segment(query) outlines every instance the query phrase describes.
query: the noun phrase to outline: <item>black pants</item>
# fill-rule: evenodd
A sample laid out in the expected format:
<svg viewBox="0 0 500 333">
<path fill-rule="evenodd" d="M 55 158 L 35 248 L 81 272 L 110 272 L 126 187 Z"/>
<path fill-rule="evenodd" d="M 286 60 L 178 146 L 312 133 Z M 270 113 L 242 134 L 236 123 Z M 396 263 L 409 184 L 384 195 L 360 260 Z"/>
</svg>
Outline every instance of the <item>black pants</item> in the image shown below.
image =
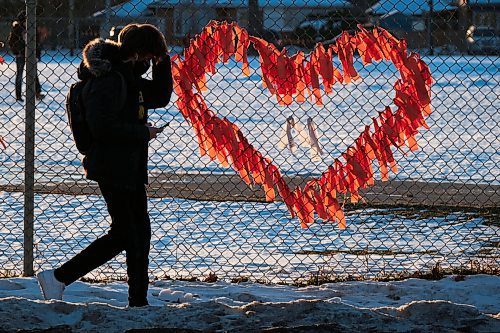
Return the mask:
<svg viewBox="0 0 500 333">
<path fill-rule="evenodd" d="M 22 97 L 22 83 L 23 75 L 25 64 L 25 58 L 23 55 L 19 55 L 17 56 L 16 57 L 16 70 L 15 87 L 15 91 L 16 99 L 21 99 Z M 38 77 L 38 73 L 36 76 L 35 87 L 36 93 L 37 95 L 41 93 L 41 88 L 40 83 Z"/>
<path fill-rule="evenodd" d="M 126 257 L 129 292 L 129 306 L 142 306 L 147 305 L 147 293 L 149 280 L 148 275 L 149 256 L 151 233 L 150 221 L 147 210 L 147 198 L 145 188 L 143 184 L 137 186 L 135 190 L 122 188 L 107 184 L 99 183 L 102 194 L 106 202 L 111 219 L 111 228 L 107 234 L 97 239 L 81 252 L 60 267 L 55 272 L 56 278 L 68 285 L 110 260 L 121 252 L 126 250 Z"/>
</svg>

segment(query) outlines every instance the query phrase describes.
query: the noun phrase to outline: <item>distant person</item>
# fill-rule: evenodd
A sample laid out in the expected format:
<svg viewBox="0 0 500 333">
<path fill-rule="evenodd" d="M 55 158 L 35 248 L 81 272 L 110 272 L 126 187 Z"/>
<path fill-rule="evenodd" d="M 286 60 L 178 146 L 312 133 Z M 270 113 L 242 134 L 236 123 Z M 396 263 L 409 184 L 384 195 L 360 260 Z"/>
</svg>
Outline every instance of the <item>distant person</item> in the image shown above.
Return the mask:
<svg viewBox="0 0 500 333">
<path fill-rule="evenodd" d="M 18 14 L 16 19 L 12 23 L 11 29 L 8 40 L 9 47 L 16 59 L 15 95 L 17 101 L 23 102 L 22 93 L 22 82 L 24 69 L 26 60 L 25 56 L 26 36 L 26 15 L 24 10 Z M 35 90 L 37 100 L 43 99 L 45 95 L 41 91 L 41 87 L 37 73 L 35 84 Z M 36 55 L 38 61 L 41 57 L 41 49 L 39 43 L 39 36 L 37 36 Z"/>
<path fill-rule="evenodd" d="M 62 299 L 65 287 L 125 251 L 129 290 L 129 307 L 148 306 L 147 294 L 149 281 L 148 273 L 151 232 L 150 220 L 147 209 L 147 198 L 145 188 L 147 177 L 148 143 L 162 132 L 163 128 L 153 127 L 147 121 L 147 109 L 165 107 L 169 102 L 173 88 L 171 66 L 164 35 L 155 27 L 148 24 L 132 24 L 125 27 L 119 34 L 118 43 L 109 40 L 95 39 L 87 44 L 83 51 L 83 60 L 79 70 L 79 79 L 88 80 L 82 91 L 82 99 L 87 121 L 92 137 L 91 145 L 83 160 L 83 164 L 87 178 L 97 182 L 104 198 L 111 218 L 111 226 L 109 232 L 97 239 L 73 258 L 54 270 L 41 271 L 37 276 L 45 299 Z M 142 78 L 152 60 L 152 81 Z M 121 103 L 118 96 L 124 96 L 122 89 L 126 89 L 126 103 Z"/>
</svg>

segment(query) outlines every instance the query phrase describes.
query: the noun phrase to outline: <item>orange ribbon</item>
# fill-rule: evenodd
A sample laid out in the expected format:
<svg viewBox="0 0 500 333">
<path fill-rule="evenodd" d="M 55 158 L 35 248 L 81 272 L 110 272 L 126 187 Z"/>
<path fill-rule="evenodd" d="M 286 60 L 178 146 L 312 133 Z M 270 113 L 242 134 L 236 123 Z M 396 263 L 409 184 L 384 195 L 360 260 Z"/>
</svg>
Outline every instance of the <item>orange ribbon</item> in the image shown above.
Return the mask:
<svg viewBox="0 0 500 333">
<path fill-rule="evenodd" d="M 177 105 L 183 115 L 192 125 L 200 148 L 200 154 L 236 170 L 247 185 L 262 185 L 268 202 L 276 199 L 275 187 L 286 205 L 292 217 L 297 216 L 302 227 L 306 228 L 314 222 L 314 212 L 321 220 L 337 222 L 340 229 L 346 228 L 345 216 L 337 198 L 339 193 L 345 197 L 349 192 L 353 204 L 360 199 L 359 190 L 374 184 L 373 160 L 378 160 L 382 181 L 389 180 L 389 169 L 397 174 L 397 167 L 391 148 L 406 146 L 412 151 L 418 148 L 415 136 L 421 127 L 428 128 L 424 118 L 430 114 L 430 87 L 432 80 L 428 66 L 414 53 L 408 54 L 405 40 L 399 41 L 384 29 L 375 28 L 371 33 L 359 25 L 360 30 L 353 37 L 346 32 L 327 50 L 319 43 L 307 59 L 301 51 L 289 58 L 284 49 L 280 52 L 274 45 L 251 35 L 234 23 L 212 21 L 192 41 L 184 53 L 184 60 L 177 56 L 172 57 L 172 73 L 178 98 Z M 320 82 L 320 76 L 326 94 L 332 93 L 335 82 L 346 83 L 361 78 L 354 67 L 353 53 L 357 50 L 364 65 L 381 60 L 391 61 L 401 73 L 401 78 L 394 83 L 395 92 L 394 103 L 397 108 L 394 113 L 388 106 L 373 121 L 342 154 L 345 164 L 338 159 L 319 177 L 308 182 L 303 190 L 299 186 L 292 192 L 282 177 L 278 168 L 251 145 L 236 125 L 226 118 L 220 119 L 207 106 L 201 94 L 206 88 L 205 73 L 215 73 L 216 64 L 221 61 L 226 63 L 233 54 L 236 61 L 241 62 L 243 74 L 249 76 L 249 68 L 247 51 L 251 43 L 259 54 L 263 87 L 268 89 L 281 106 L 291 104 L 294 98 L 298 103 L 306 101 L 306 90 L 310 99 L 318 105 L 323 105 Z M 337 53 L 342 66 L 343 75 L 332 65 L 333 50 Z"/>
</svg>

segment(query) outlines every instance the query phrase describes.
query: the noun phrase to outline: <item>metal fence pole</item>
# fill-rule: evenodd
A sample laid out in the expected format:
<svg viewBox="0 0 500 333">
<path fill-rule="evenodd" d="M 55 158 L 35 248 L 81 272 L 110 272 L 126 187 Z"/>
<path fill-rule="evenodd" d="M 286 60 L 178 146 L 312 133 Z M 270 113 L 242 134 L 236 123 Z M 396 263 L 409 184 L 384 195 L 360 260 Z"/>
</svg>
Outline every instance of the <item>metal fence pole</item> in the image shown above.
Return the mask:
<svg viewBox="0 0 500 333">
<path fill-rule="evenodd" d="M 26 28 L 27 36 L 25 54 L 26 60 L 26 109 L 25 132 L 25 158 L 24 203 L 24 276 L 34 276 L 33 262 L 34 260 L 33 252 L 34 226 L 34 152 L 35 130 L 35 111 L 37 63 L 36 54 L 36 0 L 26 0 Z"/>
<path fill-rule="evenodd" d="M 102 27 L 101 28 L 101 37 L 104 38 L 108 38 L 111 27 L 111 0 L 106 0 L 105 3 L 105 21 Z"/>
<path fill-rule="evenodd" d="M 257 0 L 248 0 L 248 29 L 250 34 L 252 35 L 261 36 L 262 32 L 263 24 L 259 8 L 259 4 Z"/>
<path fill-rule="evenodd" d="M 428 39 L 429 51 L 429 55 L 434 55 L 433 34 L 432 36 L 433 30 L 433 21 L 434 9 L 434 5 L 433 0 L 428 0 L 429 7 L 428 18 Z"/>
<path fill-rule="evenodd" d="M 75 20 L 74 16 L 75 6 L 75 0 L 69 0 L 69 15 L 68 36 L 68 42 L 70 50 L 70 55 L 72 56 L 74 55 L 75 41 Z"/>
</svg>

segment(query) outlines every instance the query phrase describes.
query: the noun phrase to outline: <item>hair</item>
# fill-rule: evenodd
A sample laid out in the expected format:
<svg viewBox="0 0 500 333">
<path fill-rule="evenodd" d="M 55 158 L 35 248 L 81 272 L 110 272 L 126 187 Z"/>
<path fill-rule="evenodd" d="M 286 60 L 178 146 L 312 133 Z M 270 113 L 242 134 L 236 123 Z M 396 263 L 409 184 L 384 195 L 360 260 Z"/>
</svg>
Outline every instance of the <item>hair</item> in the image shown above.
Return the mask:
<svg viewBox="0 0 500 333">
<path fill-rule="evenodd" d="M 118 40 L 120 47 L 121 56 L 125 59 L 130 58 L 137 54 L 141 56 L 147 55 L 158 56 L 164 56 L 167 52 L 167 46 L 165 38 L 158 28 L 150 24 L 129 24 L 121 30 L 118 36 Z"/>
</svg>

